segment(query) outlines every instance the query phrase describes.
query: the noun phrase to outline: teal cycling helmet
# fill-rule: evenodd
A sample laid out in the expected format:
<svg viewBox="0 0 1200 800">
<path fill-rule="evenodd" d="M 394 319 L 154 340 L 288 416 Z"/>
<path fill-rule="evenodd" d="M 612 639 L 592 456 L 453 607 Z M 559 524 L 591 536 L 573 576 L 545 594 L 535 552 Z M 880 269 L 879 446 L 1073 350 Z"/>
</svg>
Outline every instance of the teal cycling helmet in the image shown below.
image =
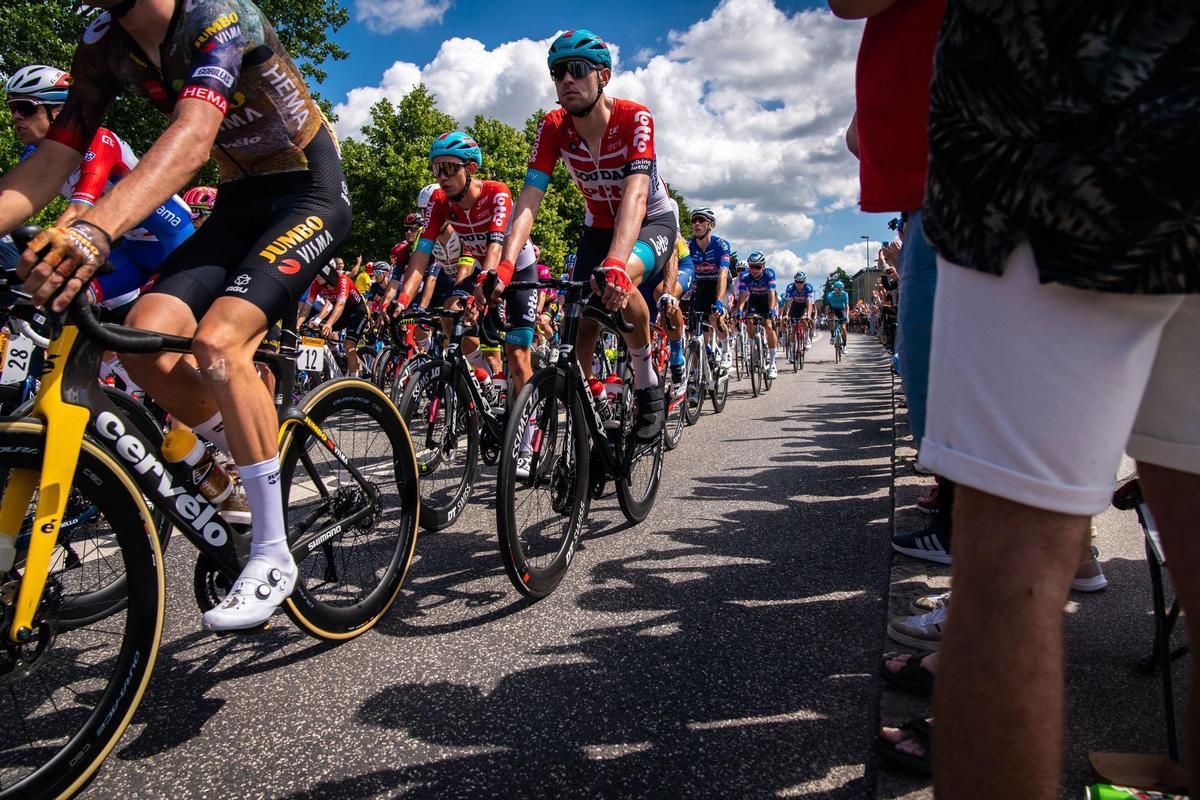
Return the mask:
<svg viewBox="0 0 1200 800">
<path fill-rule="evenodd" d="M 428 157 L 430 162 L 440 156 L 451 156 L 459 158 L 465 162 L 472 161 L 481 169 L 483 162 L 482 151 L 476 141 L 466 133 L 462 131 L 453 131 L 441 135 L 434 140 L 431 146 Z"/>
<path fill-rule="evenodd" d="M 802 271 L 796 273 L 794 277 L 794 282 L 799 283 L 806 283 L 806 274 Z"/>
<path fill-rule="evenodd" d="M 839 280 L 840 281 L 835 281 L 833 285 L 833 288 L 838 289 L 844 289 L 844 284 L 843 282 Z"/>
<path fill-rule="evenodd" d="M 606 43 L 597 35 L 586 29 L 567 30 L 559 35 L 550 46 L 547 61 L 549 67 L 560 61 L 572 59 L 581 59 L 601 67 L 611 69 L 613 64 L 611 53 Z"/>
</svg>

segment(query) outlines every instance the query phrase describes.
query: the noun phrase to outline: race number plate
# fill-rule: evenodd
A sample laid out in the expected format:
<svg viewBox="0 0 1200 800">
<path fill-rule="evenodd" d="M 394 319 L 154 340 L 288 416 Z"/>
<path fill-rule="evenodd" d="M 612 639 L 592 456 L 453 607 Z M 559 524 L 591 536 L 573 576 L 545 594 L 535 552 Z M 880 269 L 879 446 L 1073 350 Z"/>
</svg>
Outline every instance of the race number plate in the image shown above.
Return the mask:
<svg viewBox="0 0 1200 800">
<path fill-rule="evenodd" d="M 20 335 L 4 335 L 4 351 L 2 369 L 0 373 L 0 385 L 9 385 L 19 383 L 25 379 L 28 374 L 34 347 L 32 340 Z"/>
<path fill-rule="evenodd" d="M 297 368 L 304 371 L 317 372 L 323 370 L 324 357 L 326 342 L 322 338 L 302 337 L 301 344 L 297 359 Z"/>
</svg>

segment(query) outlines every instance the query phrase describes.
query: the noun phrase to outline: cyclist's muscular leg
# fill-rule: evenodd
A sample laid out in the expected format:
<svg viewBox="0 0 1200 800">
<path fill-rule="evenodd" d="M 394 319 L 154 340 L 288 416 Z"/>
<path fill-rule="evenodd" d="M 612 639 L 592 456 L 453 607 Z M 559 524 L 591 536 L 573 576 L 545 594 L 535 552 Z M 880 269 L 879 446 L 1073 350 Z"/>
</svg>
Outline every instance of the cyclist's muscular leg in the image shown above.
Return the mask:
<svg viewBox="0 0 1200 800">
<path fill-rule="evenodd" d="M 153 354 L 124 354 L 121 359 L 137 383 L 146 390 L 155 401 L 186 425 L 195 426 L 204 422 L 217 413 L 217 400 L 197 370 L 182 354 L 172 353 Z M 198 325 L 190 308 L 176 297 L 156 293 L 142 296 L 129 314 L 125 323 L 132 327 L 183 336 L 194 336 Z"/>
<path fill-rule="evenodd" d="M 774 348 L 778 347 L 778 336 L 773 321 L 769 319 L 766 322 L 766 335 L 769 348 Z"/>
<path fill-rule="evenodd" d="M 255 464 L 277 456 L 278 421 L 272 399 L 266 387 L 259 378 L 253 362 L 253 354 L 267 329 L 267 317 L 256 305 L 238 298 L 222 297 L 215 301 L 196 331 L 193 347 L 205 384 L 216 401 L 224 421 L 231 452 L 239 465 Z"/>
</svg>

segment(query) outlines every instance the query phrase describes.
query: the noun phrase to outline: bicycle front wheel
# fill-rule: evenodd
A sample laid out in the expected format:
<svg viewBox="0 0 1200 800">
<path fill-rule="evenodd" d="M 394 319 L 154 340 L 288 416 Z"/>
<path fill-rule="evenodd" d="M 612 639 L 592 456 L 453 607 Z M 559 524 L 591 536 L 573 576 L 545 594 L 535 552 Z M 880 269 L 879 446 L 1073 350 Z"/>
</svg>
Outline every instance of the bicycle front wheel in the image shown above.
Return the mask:
<svg viewBox="0 0 1200 800">
<path fill-rule="evenodd" d="M 685 358 L 686 370 L 686 398 L 684 402 L 684 415 L 686 422 L 689 426 L 696 424 L 701 416 L 705 391 L 703 370 L 704 366 L 703 361 L 706 357 L 699 339 L 689 343 Z"/>
<path fill-rule="evenodd" d="M 580 397 L 565 387 L 557 392 L 558 370 L 552 367 L 536 373 L 511 403 L 498 468 L 497 507 L 499 550 L 507 573 L 515 588 L 526 596 L 539 599 L 551 593 L 561 581 L 568 568 L 589 509 L 589 434 Z"/>
<path fill-rule="evenodd" d="M 749 348 L 748 365 L 748 370 L 751 384 L 752 396 L 757 397 L 760 393 L 760 387 L 762 375 L 762 356 L 757 338 L 751 340 Z"/>
<path fill-rule="evenodd" d="M 0 697 L 0 799 L 70 796 L 81 788 L 113 748 L 128 725 L 142 697 L 154 665 L 163 625 L 164 585 L 162 553 L 151 522 L 153 518 L 136 485 L 110 455 L 89 440 L 84 440 L 72 489 L 98 512 L 88 523 L 73 527 L 69 541 L 60 540 L 52 556 L 49 578 L 35 621 L 33 637 L 21 646 L 0 640 L 0 675 L 7 690 Z M 16 469 L 38 474 L 45 445 L 44 423 L 25 420 L 0 424 L 0 477 L 7 490 Z M 14 570 L 0 581 L 0 616 L 6 635 L 17 585 L 25 567 L 20 541 Z"/>
<path fill-rule="evenodd" d="M 461 374 L 452 381 L 453 370 L 449 362 L 431 361 L 419 367 L 408 382 L 398 408 L 412 435 L 420 479 L 421 508 L 420 523 L 425 530 L 438 531 L 452 525 L 465 508 L 471 497 L 479 450 L 479 424 L 471 407 L 471 394 Z"/>
<path fill-rule="evenodd" d="M 301 411 L 325 434 L 322 439 L 307 425 L 288 425 L 280 450 L 281 478 L 291 541 L 325 528 L 305 552 L 293 552 L 301 572 L 294 592 L 287 602 L 287 611 L 299 627 L 320 638 L 338 640 L 352 638 L 370 629 L 397 599 L 415 549 L 420 504 L 414 450 L 403 420 L 388 398 L 374 384 L 358 379 L 341 379 L 321 385 L 302 401 Z M 348 470 L 333 453 L 340 453 L 359 475 Z"/>
</svg>

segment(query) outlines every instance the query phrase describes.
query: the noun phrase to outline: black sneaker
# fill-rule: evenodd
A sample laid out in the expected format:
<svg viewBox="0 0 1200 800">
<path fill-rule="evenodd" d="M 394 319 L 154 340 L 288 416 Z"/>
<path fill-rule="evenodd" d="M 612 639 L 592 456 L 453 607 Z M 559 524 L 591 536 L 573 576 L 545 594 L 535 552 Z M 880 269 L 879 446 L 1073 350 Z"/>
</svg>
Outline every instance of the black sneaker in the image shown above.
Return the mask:
<svg viewBox="0 0 1200 800">
<path fill-rule="evenodd" d="M 945 525 L 934 522 L 922 530 L 907 534 L 897 535 L 892 538 L 892 546 L 894 551 L 916 558 L 942 564 L 952 564 L 950 531 Z"/>
<path fill-rule="evenodd" d="M 665 423 L 665 408 L 663 388 L 661 384 L 654 387 L 635 390 L 634 394 L 636 403 L 637 413 L 634 434 L 638 444 L 651 444 L 661 437 Z"/>
</svg>

